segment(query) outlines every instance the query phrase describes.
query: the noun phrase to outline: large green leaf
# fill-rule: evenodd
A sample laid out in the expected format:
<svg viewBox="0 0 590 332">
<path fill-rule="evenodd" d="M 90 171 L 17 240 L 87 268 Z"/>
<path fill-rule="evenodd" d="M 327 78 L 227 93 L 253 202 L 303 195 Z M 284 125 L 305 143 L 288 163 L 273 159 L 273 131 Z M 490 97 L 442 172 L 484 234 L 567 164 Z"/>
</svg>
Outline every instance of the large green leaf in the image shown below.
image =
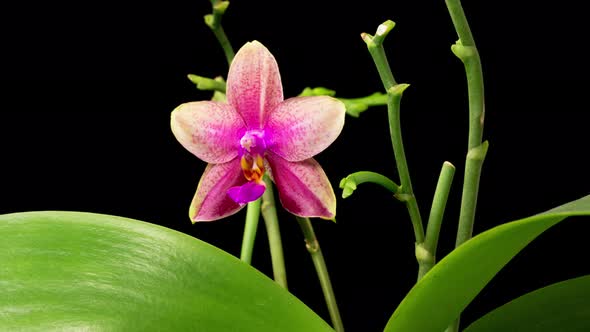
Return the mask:
<svg viewBox="0 0 590 332">
<path fill-rule="evenodd" d="M 492 311 L 469 326 L 464 332 L 528 331 L 543 332 L 585 332 L 590 331 L 590 274 L 558 283 L 539 289 L 524 295 Z"/>
<path fill-rule="evenodd" d="M 219 249 L 187 235 L 149 223 L 113 216 L 74 212 L 27 212 L 0 216 L 0 331 L 208 331 L 333 331 L 328 325 L 301 302 L 258 271 Z"/>
<path fill-rule="evenodd" d="M 463 310 L 484 287 L 498 272 L 505 265 L 530 242 L 547 229 L 569 216 L 580 215 L 590 215 L 590 195 L 537 215 L 501 225 L 480 234 L 457 248 L 443 259 L 413 287 L 394 312 L 385 328 L 385 332 L 402 331 L 439 332 L 444 330 Z"/>
</svg>

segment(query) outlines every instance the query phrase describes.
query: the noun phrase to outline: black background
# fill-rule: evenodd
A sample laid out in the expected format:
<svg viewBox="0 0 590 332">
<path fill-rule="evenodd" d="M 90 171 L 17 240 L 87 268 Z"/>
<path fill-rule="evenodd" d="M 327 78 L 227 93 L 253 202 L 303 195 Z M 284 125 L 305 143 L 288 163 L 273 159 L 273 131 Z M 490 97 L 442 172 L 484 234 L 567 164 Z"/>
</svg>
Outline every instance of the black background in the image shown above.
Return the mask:
<svg viewBox="0 0 590 332">
<path fill-rule="evenodd" d="M 0 120 L 0 213 L 34 210 L 75 210 L 120 215 L 159 224 L 193 235 L 238 256 L 245 212 L 219 222 L 190 225 L 187 208 L 205 164 L 180 147 L 169 130 L 169 114 L 179 103 L 210 98 L 185 79 L 188 72 L 210 77 L 227 74 L 227 67 L 221 48 L 201 17 L 211 12 L 209 0 L 158 3 L 105 1 L 22 3 L 0 10 L 2 42 Z M 467 135 L 466 87 L 462 64 L 450 53 L 450 45 L 457 39 L 443 1 L 364 1 L 360 2 L 232 1 L 222 23 L 235 49 L 256 38 L 272 51 L 280 66 L 286 97 L 294 96 L 307 86 L 326 86 L 344 97 L 362 96 L 383 89 L 360 33 L 373 32 L 387 18 L 398 23 L 384 44 L 397 81 L 411 84 L 402 101 L 403 134 L 414 188 L 425 219 L 442 161 L 449 160 L 458 167 L 439 244 L 439 258 L 453 248 Z M 486 89 L 486 122 L 484 136 L 491 143 L 483 172 L 475 233 L 505 222 L 537 213 L 588 194 L 590 186 L 588 171 L 588 68 L 587 33 L 583 5 L 572 1 L 545 4 L 534 1 L 466 1 L 464 5 L 482 58 Z M 334 185 L 338 197 L 337 224 L 322 220 L 313 221 L 326 258 L 345 325 L 349 331 L 379 331 L 414 282 L 417 268 L 413 254 L 413 233 L 404 207 L 379 187 L 366 185 L 345 201 L 340 198 L 339 179 L 356 170 L 373 170 L 397 179 L 388 133 L 385 107 L 371 109 L 357 119 L 349 117 L 340 139 L 317 157 Z M 500 272 L 463 314 L 465 324 L 508 300 L 538 287 L 590 272 L 587 246 L 588 218 L 572 218 L 539 237 Z M 280 215 L 290 290 L 324 318 L 329 319 L 317 280 L 296 222 L 282 211 Z M 261 226 L 252 264 L 268 275 L 272 274 L 264 230 Z"/>
</svg>

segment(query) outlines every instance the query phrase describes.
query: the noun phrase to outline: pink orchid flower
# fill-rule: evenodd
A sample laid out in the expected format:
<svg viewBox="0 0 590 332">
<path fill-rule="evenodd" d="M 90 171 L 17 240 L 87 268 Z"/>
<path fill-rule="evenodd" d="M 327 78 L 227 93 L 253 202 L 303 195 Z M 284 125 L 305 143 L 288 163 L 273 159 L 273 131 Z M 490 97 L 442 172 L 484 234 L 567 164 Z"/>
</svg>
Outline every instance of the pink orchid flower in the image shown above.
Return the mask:
<svg viewBox="0 0 590 332">
<path fill-rule="evenodd" d="M 200 180 L 188 214 L 193 221 L 212 221 L 234 214 L 246 204 L 259 198 L 266 189 L 263 177 L 265 171 L 276 185 L 281 203 L 286 210 L 293 214 L 304 217 L 320 217 L 328 219 L 335 217 L 336 199 L 332 187 L 322 168 L 312 157 L 327 148 L 339 135 L 344 125 L 345 107 L 341 101 L 327 96 L 296 97 L 284 100 L 280 75 L 276 60 L 266 47 L 256 41 L 246 44 L 238 51 L 230 67 L 227 79 L 227 103 L 208 101 L 189 102 L 181 105 L 172 112 L 171 119 L 172 132 L 180 143 L 193 154 L 208 164 Z"/>
</svg>

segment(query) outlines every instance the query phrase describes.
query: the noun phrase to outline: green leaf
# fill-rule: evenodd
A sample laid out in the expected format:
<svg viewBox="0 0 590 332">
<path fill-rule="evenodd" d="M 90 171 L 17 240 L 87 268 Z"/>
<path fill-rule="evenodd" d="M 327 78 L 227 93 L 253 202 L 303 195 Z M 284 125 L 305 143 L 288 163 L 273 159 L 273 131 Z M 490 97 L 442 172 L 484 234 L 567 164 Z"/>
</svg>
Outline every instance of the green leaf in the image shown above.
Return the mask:
<svg viewBox="0 0 590 332">
<path fill-rule="evenodd" d="M 385 328 L 386 332 L 400 331 L 441 332 L 450 324 L 497 273 L 504 266 L 529 243 L 544 231 L 569 216 L 582 215 L 590 215 L 590 195 L 559 207 L 537 215 L 501 225 L 482 233 L 461 245 L 443 259 L 412 288 L 394 312 Z"/>
<path fill-rule="evenodd" d="M 524 295 L 492 311 L 470 325 L 464 332 L 504 331 L 567 332 L 583 332 L 590 331 L 590 275 L 587 275 L 557 283 L 534 291 Z"/>
<path fill-rule="evenodd" d="M 26 212 L 0 216 L 0 331 L 62 331 L 66 330 L 107 331 L 333 331 L 324 321 L 296 298 L 258 271 L 219 249 L 187 235 L 156 225 L 120 217 L 78 212 Z"/>
</svg>

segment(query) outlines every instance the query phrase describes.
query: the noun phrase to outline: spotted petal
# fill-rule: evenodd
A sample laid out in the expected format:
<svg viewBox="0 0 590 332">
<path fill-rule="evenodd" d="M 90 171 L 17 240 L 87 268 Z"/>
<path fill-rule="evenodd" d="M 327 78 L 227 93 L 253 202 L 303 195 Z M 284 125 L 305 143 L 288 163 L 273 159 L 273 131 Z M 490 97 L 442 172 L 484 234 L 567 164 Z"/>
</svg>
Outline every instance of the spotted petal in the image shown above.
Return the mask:
<svg viewBox="0 0 590 332">
<path fill-rule="evenodd" d="M 239 114 L 232 109 L 230 105 L 223 103 L 208 101 L 199 101 L 186 103 L 179 106 L 172 112 L 171 119 L 171 124 L 172 132 L 180 143 L 188 150 L 203 161 L 210 163 L 225 163 L 237 157 L 239 152 L 239 141 L 245 130 L 245 125 Z"/>
<path fill-rule="evenodd" d="M 295 215 L 305 217 L 320 217 L 328 219 L 335 217 L 336 203 L 336 198 L 332 187 L 325 173 L 319 164 L 312 158 L 297 162 L 290 162 L 277 155 L 268 152 L 267 159 L 270 165 L 275 183 L 278 190 L 281 203 L 286 210 Z"/>
<path fill-rule="evenodd" d="M 245 44 L 236 54 L 231 64 L 228 75 L 226 92 L 228 101 L 242 116 L 249 129 L 261 129 L 269 112 L 273 110 L 283 99 L 283 94 L 281 80 L 278 66 L 275 59 L 266 47 L 257 41 L 253 41 Z"/>
<path fill-rule="evenodd" d="M 265 127 L 267 145 L 270 150 L 289 161 L 299 161 L 310 158 L 327 148 L 338 136 L 341 132 L 344 124 L 345 114 L 345 107 L 343 103 L 334 98 L 326 96 L 314 96 L 312 97 L 297 97 L 286 100 L 280 104 L 269 116 L 268 122 Z"/>
<path fill-rule="evenodd" d="M 247 182 L 241 171 L 239 158 L 236 158 L 229 162 L 221 164 L 208 164 L 199 182 L 197 190 L 190 207 L 189 212 L 189 216 L 193 222 L 200 221 L 211 221 L 223 218 L 231 215 L 239 211 L 244 206 L 237 203 L 233 200 L 227 194 L 228 189 L 235 186 L 240 186 Z"/>
</svg>

